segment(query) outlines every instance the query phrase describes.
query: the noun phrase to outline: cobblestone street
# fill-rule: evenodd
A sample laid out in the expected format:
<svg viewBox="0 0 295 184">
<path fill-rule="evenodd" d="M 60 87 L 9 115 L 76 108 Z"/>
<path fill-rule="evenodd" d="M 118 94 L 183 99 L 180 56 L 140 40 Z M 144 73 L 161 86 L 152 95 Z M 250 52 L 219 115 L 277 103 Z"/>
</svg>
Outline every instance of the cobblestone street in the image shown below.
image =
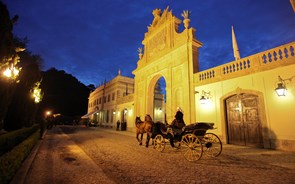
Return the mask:
<svg viewBox="0 0 295 184">
<path fill-rule="evenodd" d="M 135 138 L 135 133 L 127 132 L 118 132 L 110 129 L 96 128 L 91 128 L 79 126 L 58 126 L 48 131 L 44 139 L 41 143 L 36 156 L 26 176 L 24 183 L 73 183 L 152 183 L 248 183 L 275 183 L 290 184 L 295 182 L 295 158 L 294 154 L 268 150 L 247 148 L 228 145 L 224 145 L 222 154 L 216 158 L 211 158 L 205 155 L 198 161 L 194 162 L 188 162 L 183 156 L 180 150 L 174 150 L 168 144 L 163 152 L 157 152 L 151 145 L 148 149 L 143 146 L 139 146 Z"/>
</svg>

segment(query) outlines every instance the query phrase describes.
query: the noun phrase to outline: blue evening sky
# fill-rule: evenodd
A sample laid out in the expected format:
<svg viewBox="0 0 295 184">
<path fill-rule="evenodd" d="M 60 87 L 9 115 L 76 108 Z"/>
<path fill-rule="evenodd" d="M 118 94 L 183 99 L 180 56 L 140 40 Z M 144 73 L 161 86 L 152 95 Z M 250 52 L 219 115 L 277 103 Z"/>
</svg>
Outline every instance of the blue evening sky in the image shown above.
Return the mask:
<svg viewBox="0 0 295 184">
<path fill-rule="evenodd" d="M 241 57 L 245 57 L 278 46 L 295 41 L 295 14 L 289 0 L 49 0 L 4 0 L 3 2 L 7 5 L 11 18 L 17 13 L 20 17 L 14 28 L 14 34 L 21 38 L 28 37 L 29 41 L 27 49 L 34 54 L 39 54 L 44 60 L 42 71 L 53 67 L 71 74 L 86 85 L 91 84 L 97 85 L 106 80 L 110 80 L 117 75 L 119 68 L 122 75 L 133 77 L 132 72 L 137 66 L 138 57 L 137 48 L 142 46 L 142 41 L 149 25 L 153 19 L 152 10 L 156 8 L 165 9 L 168 5 L 175 16 L 182 20 L 181 14 L 183 10 L 191 11 L 191 26 L 195 28 L 197 39 L 203 43 L 199 56 L 200 70 L 206 69 L 229 62 L 234 60 L 232 49 L 231 26 L 234 26 Z"/>
</svg>

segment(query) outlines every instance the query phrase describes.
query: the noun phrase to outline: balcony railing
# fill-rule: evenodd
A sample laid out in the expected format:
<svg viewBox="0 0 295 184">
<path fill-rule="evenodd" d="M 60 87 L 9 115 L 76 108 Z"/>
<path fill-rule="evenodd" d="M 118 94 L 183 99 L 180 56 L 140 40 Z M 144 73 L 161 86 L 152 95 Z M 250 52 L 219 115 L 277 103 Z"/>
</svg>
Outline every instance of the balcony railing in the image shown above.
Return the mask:
<svg viewBox="0 0 295 184">
<path fill-rule="evenodd" d="M 295 64 L 295 42 L 291 42 L 291 43 L 274 48 L 254 55 L 244 58 L 216 67 L 203 71 L 199 72 L 194 75 L 194 83 L 207 83 L 216 81 L 223 80 L 246 75 L 252 73 L 263 71 L 275 68 L 279 66 L 283 66 L 293 64 Z"/>
</svg>

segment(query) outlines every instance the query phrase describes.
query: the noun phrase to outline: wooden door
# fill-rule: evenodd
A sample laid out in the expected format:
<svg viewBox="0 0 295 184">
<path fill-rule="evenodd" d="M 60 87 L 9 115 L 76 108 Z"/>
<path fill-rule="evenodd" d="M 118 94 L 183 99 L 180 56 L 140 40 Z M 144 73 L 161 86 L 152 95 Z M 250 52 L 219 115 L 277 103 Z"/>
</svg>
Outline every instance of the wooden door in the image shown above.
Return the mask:
<svg viewBox="0 0 295 184">
<path fill-rule="evenodd" d="M 241 102 L 238 96 L 236 95 L 226 100 L 227 110 L 227 114 L 228 134 L 228 141 L 230 144 L 241 145 L 245 145 L 245 137 L 243 129 L 243 123 L 241 107 Z"/>
<path fill-rule="evenodd" d="M 254 95 L 248 94 L 239 94 L 241 95 L 236 95 L 227 99 L 226 102 L 227 109 L 227 113 L 228 143 L 232 144 L 249 146 L 262 147 L 261 124 L 259 118 L 259 113 L 258 108 L 259 106 L 258 101 L 258 97 Z"/>
</svg>

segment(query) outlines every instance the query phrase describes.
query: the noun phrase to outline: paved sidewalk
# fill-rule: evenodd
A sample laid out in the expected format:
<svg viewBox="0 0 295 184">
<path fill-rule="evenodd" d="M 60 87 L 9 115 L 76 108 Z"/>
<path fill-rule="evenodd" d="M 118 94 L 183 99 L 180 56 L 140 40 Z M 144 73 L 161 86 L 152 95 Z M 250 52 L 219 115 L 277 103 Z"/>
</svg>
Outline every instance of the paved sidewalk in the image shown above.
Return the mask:
<svg viewBox="0 0 295 184">
<path fill-rule="evenodd" d="M 80 172 L 87 172 L 91 173 L 95 171 L 96 172 L 87 176 L 99 176 L 100 181 L 105 181 L 105 183 L 112 183 L 104 174 L 83 151 L 69 139 L 63 142 L 58 141 L 61 135 L 63 137 L 68 135 L 62 133 L 60 127 L 55 127 L 48 131 L 43 140 L 40 140 L 33 149 L 31 153 L 22 165 L 22 166 L 15 176 L 11 184 L 29 183 L 28 175 L 33 176 L 48 174 L 47 172 L 55 172 L 55 170 L 65 166 L 61 165 L 62 161 L 74 162 L 79 167 L 73 168 L 73 164 L 68 168 L 63 168 L 65 172 L 75 172 L 78 168 Z M 231 155 L 240 159 L 244 159 L 278 166 L 288 169 L 295 170 L 295 152 L 287 152 L 275 150 L 261 149 L 240 146 L 228 145 L 223 145 L 223 150 L 221 154 Z M 120 134 L 134 137 L 134 141 L 136 141 L 135 132 L 127 131 L 117 131 L 113 129 L 94 127 L 90 129 L 98 129 L 112 133 Z M 65 148 L 65 145 L 72 145 L 70 152 L 66 155 L 62 155 L 56 150 Z M 52 171 L 42 171 L 42 164 L 49 164 L 56 165 L 52 169 Z M 86 183 L 87 180 L 92 178 L 82 178 L 78 180 L 79 176 L 73 176 L 75 180 L 71 183 Z M 47 140 L 51 139 L 51 142 L 54 138 L 54 142 L 49 144 L 55 144 L 53 145 L 59 149 L 47 151 L 50 147 Z M 63 177 L 55 173 L 51 174 L 48 178 L 53 177 L 57 177 L 61 178 Z M 50 183 L 50 179 L 49 181 L 41 181 L 41 183 Z M 49 156 L 51 160 L 48 160 L 48 152 L 52 152 Z M 37 165 L 40 170 L 36 170 L 37 167 L 32 165 Z M 66 181 L 71 181 L 68 177 Z M 95 182 L 95 179 L 91 180 Z"/>
<path fill-rule="evenodd" d="M 44 139 L 39 141 L 33 149 L 31 153 L 22 165 L 20 169 L 15 176 L 11 182 L 11 184 L 29 184 L 33 183 L 48 184 L 56 183 L 61 184 L 72 183 L 70 184 L 93 183 L 93 184 L 98 183 L 113 184 L 113 182 L 105 175 L 100 167 L 96 165 L 90 157 L 77 145 L 73 141 L 69 139 L 68 135 L 64 134 L 58 126 L 47 131 L 47 133 L 44 137 Z"/>
</svg>

